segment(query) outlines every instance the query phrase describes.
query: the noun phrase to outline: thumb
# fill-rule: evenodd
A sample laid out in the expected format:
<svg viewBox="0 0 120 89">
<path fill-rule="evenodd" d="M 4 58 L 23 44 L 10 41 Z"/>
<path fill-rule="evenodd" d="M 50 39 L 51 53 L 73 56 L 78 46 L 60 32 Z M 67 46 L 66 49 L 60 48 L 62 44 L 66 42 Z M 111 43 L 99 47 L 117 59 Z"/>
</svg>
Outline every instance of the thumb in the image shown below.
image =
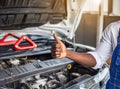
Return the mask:
<svg viewBox="0 0 120 89">
<path fill-rule="evenodd" d="M 66 47 L 62 41 L 60 40 L 56 34 L 53 34 L 54 39 L 56 40 L 57 44 L 60 44 L 60 52 L 59 50 L 60 56 L 57 58 L 62 58 L 66 57 L 67 53 L 67 51 Z"/>
<path fill-rule="evenodd" d="M 56 34 L 53 34 L 54 39 L 55 39 L 58 44 L 60 43 L 61 45 L 61 41 Z"/>
</svg>

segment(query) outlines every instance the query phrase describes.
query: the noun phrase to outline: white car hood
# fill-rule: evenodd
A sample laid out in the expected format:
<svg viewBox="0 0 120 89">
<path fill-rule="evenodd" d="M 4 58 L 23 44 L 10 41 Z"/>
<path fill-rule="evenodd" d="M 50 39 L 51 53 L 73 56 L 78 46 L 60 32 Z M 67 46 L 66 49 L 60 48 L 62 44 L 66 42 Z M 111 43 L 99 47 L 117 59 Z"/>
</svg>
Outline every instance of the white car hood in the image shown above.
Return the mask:
<svg viewBox="0 0 120 89">
<path fill-rule="evenodd" d="M 49 22 L 39 27 L 39 28 L 49 30 L 59 31 L 60 30 L 62 34 L 67 35 L 65 36 L 69 39 L 72 39 L 75 35 L 75 33 L 81 20 L 82 15 L 84 8 L 86 4 L 86 0 L 67 0 L 67 19 L 65 19 L 59 23 L 57 24 L 50 24 Z"/>
</svg>

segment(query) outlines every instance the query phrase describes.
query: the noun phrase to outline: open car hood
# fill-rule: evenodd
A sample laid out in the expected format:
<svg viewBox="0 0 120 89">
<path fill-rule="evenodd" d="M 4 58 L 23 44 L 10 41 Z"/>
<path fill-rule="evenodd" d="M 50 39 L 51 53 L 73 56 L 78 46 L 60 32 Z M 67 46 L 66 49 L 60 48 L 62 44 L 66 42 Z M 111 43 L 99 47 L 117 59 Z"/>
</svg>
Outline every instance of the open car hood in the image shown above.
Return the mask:
<svg viewBox="0 0 120 89">
<path fill-rule="evenodd" d="M 60 30 L 67 38 L 72 39 L 81 19 L 83 9 L 85 5 L 84 5 L 86 0 L 0 0 L 0 30 L 19 30 L 27 27 L 28 28 L 34 27 L 38 29 L 49 30 L 53 30 L 58 31 Z"/>
</svg>

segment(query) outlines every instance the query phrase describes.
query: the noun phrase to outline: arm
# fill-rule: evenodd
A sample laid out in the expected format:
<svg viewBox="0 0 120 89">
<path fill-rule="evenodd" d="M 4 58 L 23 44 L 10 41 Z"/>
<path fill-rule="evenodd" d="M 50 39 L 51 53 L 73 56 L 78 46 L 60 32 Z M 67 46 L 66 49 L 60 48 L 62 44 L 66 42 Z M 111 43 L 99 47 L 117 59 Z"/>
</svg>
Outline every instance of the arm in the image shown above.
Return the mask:
<svg viewBox="0 0 120 89">
<path fill-rule="evenodd" d="M 96 60 L 95 59 L 91 54 L 87 53 L 80 53 L 72 51 L 67 50 L 67 56 L 65 56 L 75 61 L 84 65 L 86 65 L 90 67 L 94 67 L 96 64 Z"/>
<path fill-rule="evenodd" d="M 90 54 L 86 53 L 78 53 L 73 51 L 67 50 L 65 46 L 62 42 L 62 41 L 59 40 L 57 36 L 57 35 L 54 34 L 54 37 L 57 43 L 56 44 L 52 46 L 52 56 L 55 58 L 62 58 L 66 57 L 71 59 L 81 64 L 88 65 L 86 66 L 92 67 L 96 65 L 96 61 L 94 57 Z"/>
</svg>

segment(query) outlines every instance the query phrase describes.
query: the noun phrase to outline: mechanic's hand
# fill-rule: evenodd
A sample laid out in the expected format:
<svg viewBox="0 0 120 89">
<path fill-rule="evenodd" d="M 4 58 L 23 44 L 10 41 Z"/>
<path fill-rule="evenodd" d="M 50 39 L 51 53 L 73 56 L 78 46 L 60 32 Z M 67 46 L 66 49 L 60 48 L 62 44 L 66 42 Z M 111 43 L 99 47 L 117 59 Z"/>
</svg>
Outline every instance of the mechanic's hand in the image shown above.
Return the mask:
<svg viewBox="0 0 120 89">
<path fill-rule="evenodd" d="M 66 47 L 62 41 L 60 40 L 56 34 L 53 35 L 53 36 L 56 41 L 56 44 L 52 46 L 52 51 L 51 49 L 52 53 L 51 51 L 53 57 L 56 58 L 62 58 L 66 57 L 67 53 L 67 51 Z"/>
</svg>

